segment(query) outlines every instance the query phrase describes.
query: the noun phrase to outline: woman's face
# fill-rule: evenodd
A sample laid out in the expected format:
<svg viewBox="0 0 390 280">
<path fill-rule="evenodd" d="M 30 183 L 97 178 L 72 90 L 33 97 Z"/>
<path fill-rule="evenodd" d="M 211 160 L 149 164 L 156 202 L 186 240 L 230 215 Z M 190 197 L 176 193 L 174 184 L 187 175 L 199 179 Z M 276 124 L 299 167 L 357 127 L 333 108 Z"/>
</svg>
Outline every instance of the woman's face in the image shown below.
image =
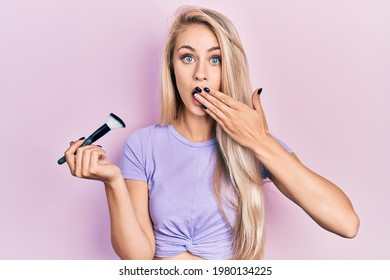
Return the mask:
<svg viewBox="0 0 390 280">
<path fill-rule="evenodd" d="M 220 90 L 221 82 L 221 53 L 219 44 L 215 35 L 209 28 L 201 24 L 194 24 L 187 27 L 184 32 L 178 36 L 173 54 L 173 65 L 177 88 L 185 107 L 185 113 L 190 113 L 199 116 L 205 116 L 207 115 L 201 107 L 201 105 L 193 96 L 196 87 L 202 88 L 207 87 Z"/>
</svg>

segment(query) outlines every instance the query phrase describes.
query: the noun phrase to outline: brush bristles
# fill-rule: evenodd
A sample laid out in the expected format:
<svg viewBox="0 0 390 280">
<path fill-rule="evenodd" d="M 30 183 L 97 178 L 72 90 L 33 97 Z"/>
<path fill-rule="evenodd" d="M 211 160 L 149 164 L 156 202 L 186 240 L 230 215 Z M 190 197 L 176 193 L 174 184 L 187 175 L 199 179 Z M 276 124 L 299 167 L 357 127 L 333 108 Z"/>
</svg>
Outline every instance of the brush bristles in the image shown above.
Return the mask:
<svg viewBox="0 0 390 280">
<path fill-rule="evenodd" d="M 107 126 L 111 129 L 118 128 L 122 128 L 126 127 L 125 123 L 117 116 L 115 114 L 111 113 L 108 118 L 106 122 Z"/>
</svg>

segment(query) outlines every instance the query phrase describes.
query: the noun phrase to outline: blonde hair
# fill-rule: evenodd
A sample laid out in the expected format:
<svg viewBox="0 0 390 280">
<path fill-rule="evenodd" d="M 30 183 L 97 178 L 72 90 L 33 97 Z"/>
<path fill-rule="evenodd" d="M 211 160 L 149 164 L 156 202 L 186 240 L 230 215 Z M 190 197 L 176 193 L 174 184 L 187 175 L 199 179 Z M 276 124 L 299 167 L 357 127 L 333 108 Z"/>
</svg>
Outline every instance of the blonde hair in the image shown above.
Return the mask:
<svg viewBox="0 0 390 280">
<path fill-rule="evenodd" d="M 215 129 L 217 156 L 214 177 L 214 187 L 220 210 L 227 221 L 222 205 L 225 184 L 220 183 L 222 178 L 229 178 L 236 198 L 233 206 L 237 213 L 236 222 L 232 229 L 235 254 L 235 259 L 258 259 L 263 257 L 265 234 L 264 204 L 262 190 L 262 180 L 260 176 L 260 164 L 251 151 L 235 142 L 217 123 Z M 237 31 L 231 21 L 220 13 L 209 9 L 186 6 L 178 10 L 176 18 L 171 27 L 164 53 L 162 75 L 162 100 L 161 125 L 166 125 L 171 123 L 182 114 L 183 105 L 177 89 L 173 68 L 172 59 L 177 38 L 189 25 L 202 24 L 208 27 L 216 36 L 221 50 L 222 68 L 221 91 L 248 106 L 252 106 L 251 95 L 252 91 L 249 78 L 247 59 Z"/>
</svg>

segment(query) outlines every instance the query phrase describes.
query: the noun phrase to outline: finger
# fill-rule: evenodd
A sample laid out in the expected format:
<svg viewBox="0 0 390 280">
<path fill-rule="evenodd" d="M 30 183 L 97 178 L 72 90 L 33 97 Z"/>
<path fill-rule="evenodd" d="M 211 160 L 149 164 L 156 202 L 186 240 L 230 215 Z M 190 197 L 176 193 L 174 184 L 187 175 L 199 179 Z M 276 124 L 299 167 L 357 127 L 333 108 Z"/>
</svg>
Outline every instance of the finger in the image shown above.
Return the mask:
<svg viewBox="0 0 390 280">
<path fill-rule="evenodd" d="M 100 167 L 100 163 L 105 157 L 106 159 L 105 152 L 105 151 L 101 149 L 95 149 L 91 151 L 91 153 L 89 167 L 89 171 L 91 175 L 96 175 Z"/>
<path fill-rule="evenodd" d="M 194 93 L 194 98 L 198 100 L 202 105 L 202 108 L 214 119 L 219 122 L 221 121 L 224 122 L 228 118 L 227 115 L 228 110 L 232 110 L 231 109 L 216 99 L 216 98 L 208 96 L 207 100 L 204 95 L 199 95 L 201 94 L 197 93 L 195 95 Z"/>
<path fill-rule="evenodd" d="M 252 95 L 252 104 L 254 109 L 259 112 L 262 112 L 262 108 L 261 104 L 260 95 L 262 91 L 262 88 L 259 88 L 254 91 Z"/>
<path fill-rule="evenodd" d="M 79 140 L 74 142 L 72 140 L 71 144 L 72 143 L 70 147 L 65 151 L 65 155 L 66 161 L 72 175 L 74 175 L 75 161 L 75 154 L 76 150 L 80 147 L 83 142 L 83 140 L 86 138 L 80 138 Z"/>
<path fill-rule="evenodd" d="M 233 103 L 238 103 L 230 97 L 218 91 L 210 89 L 206 87 L 205 86 L 205 90 L 200 92 L 196 92 L 194 96 L 195 98 L 198 97 L 198 102 L 199 100 L 202 104 L 206 106 L 208 108 L 203 108 L 205 109 L 213 107 L 215 109 L 213 110 L 217 115 L 218 113 L 216 109 L 226 114 L 230 109 L 238 107 Z"/>
<path fill-rule="evenodd" d="M 261 100 L 261 98 L 262 88 L 258 88 L 260 89 L 255 90 L 252 95 L 252 104 L 254 109 L 261 114 L 264 121 L 265 127 L 267 130 L 268 128 L 268 126 L 266 120 L 264 111 L 262 107 Z"/>
<path fill-rule="evenodd" d="M 76 141 L 71 141 L 70 143 L 70 147 L 65 151 L 65 155 L 66 153 L 70 154 L 70 153 L 74 154 L 79 147 L 80 147 L 83 142 L 83 140 L 86 138 L 84 137 Z"/>
<path fill-rule="evenodd" d="M 106 153 L 102 148 L 100 145 L 93 145 L 95 146 L 91 146 L 90 153 L 91 153 L 90 164 L 91 165 L 93 160 L 95 160 L 95 158 L 92 158 L 92 154 L 95 154 L 95 152 L 97 156 L 96 160 L 102 160 L 106 158 Z"/>
<path fill-rule="evenodd" d="M 78 154 L 80 150 L 81 156 L 81 166 L 80 173 L 82 177 L 89 177 L 90 173 L 90 162 L 91 154 L 94 149 L 94 147 L 88 146 L 81 148 L 78 149 Z"/>
<path fill-rule="evenodd" d="M 71 146 L 72 145 L 76 142 L 72 141 L 71 141 L 69 145 Z M 83 140 L 86 138 L 84 137 L 79 138 L 81 139 L 77 139 L 79 140 Z"/>
<path fill-rule="evenodd" d="M 99 147 L 95 145 L 87 145 L 89 146 L 82 147 L 77 150 L 76 155 L 76 175 L 80 177 L 90 177 L 91 173 L 91 165 L 90 167 L 92 153 L 96 151 L 101 151 L 100 147 Z"/>
<path fill-rule="evenodd" d="M 215 120 L 222 128 L 224 130 L 229 133 L 231 125 L 231 117 L 230 117 L 225 114 L 220 110 L 204 99 L 200 100 L 201 96 L 200 97 L 198 100 L 201 102 L 203 108 L 207 114 Z M 202 101 L 203 102 L 209 107 L 203 107 Z M 230 107 L 229 110 L 232 110 Z"/>
<path fill-rule="evenodd" d="M 211 110 L 207 108 L 206 110 L 204 107 L 204 109 L 210 117 L 214 119 L 221 127 L 225 128 L 225 122 L 217 115 Z"/>
<path fill-rule="evenodd" d="M 206 93 L 201 96 L 203 96 L 208 100 L 210 99 L 207 97 L 212 97 L 219 101 L 228 107 L 232 108 L 233 109 L 239 109 L 241 104 L 233 98 L 230 96 L 217 90 L 211 89 L 206 87 L 204 89 Z M 212 100 L 210 101 L 211 103 L 214 99 L 209 98 Z"/>
<path fill-rule="evenodd" d="M 87 146 L 83 147 L 79 147 L 76 151 L 75 158 L 75 166 L 74 170 L 76 178 L 77 177 L 82 177 L 83 163 L 83 150 L 88 147 Z"/>
</svg>

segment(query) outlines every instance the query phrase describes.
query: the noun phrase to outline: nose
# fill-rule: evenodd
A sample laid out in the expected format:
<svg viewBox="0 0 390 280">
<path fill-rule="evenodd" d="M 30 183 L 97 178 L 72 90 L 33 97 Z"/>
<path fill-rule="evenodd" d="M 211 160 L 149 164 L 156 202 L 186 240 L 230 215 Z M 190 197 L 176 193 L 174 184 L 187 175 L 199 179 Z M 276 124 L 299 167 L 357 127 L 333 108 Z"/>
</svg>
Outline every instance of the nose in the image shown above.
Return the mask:
<svg viewBox="0 0 390 280">
<path fill-rule="evenodd" d="M 194 75 L 194 79 L 198 81 L 203 81 L 207 80 L 207 68 L 205 64 L 201 62 L 199 62 L 196 67 Z"/>
</svg>

